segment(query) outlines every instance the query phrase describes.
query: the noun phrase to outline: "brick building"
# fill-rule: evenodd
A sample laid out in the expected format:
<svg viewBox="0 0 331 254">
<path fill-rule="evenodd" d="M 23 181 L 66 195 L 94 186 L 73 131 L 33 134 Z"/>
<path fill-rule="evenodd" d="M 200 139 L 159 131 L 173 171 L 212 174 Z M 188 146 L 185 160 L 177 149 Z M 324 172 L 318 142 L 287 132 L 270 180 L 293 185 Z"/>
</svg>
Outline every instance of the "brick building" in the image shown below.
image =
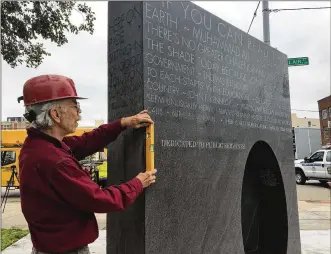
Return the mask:
<svg viewBox="0 0 331 254">
<path fill-rule="evenodd" d="M 321 137 L 322 145 L 324 146 L 331 145 L 331 95 L 329 96 L 324 98 L 318 101 L 319 112 L 320 120 Z"/>
</svg>

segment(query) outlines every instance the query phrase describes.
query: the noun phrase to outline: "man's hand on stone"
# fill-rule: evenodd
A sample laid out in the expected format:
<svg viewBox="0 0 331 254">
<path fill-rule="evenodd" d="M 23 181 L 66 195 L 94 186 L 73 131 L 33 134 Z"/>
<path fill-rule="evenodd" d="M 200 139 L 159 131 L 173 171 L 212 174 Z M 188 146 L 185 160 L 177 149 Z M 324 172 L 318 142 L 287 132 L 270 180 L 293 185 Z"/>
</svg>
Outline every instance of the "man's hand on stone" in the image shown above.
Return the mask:
<svg viewBox="0 0 331 254">
<path fill-rule="evenodd" d="M 136 129 L 138 128 L 145 127 L 149 125 L 154 123 L 149 115 L 147 110 L 144 110 L 142 111 L 136 115 L 128 117 L 124 117 L 121 119 L 121 123 L 122 127 L 131 127 Z"/>
<path fill-rule="evenodd" d="M 140 180 L 143 186 L 143 188 L 145 188 L 149 186 L 151 184 L 155 183 L 156 176 L 155 175 L 157 171 L 156 169 L 155 169 L 151 171 L 147 171 L 143 173 L 139 173 L 136 177 L 137 178 Z"/>
</svg>

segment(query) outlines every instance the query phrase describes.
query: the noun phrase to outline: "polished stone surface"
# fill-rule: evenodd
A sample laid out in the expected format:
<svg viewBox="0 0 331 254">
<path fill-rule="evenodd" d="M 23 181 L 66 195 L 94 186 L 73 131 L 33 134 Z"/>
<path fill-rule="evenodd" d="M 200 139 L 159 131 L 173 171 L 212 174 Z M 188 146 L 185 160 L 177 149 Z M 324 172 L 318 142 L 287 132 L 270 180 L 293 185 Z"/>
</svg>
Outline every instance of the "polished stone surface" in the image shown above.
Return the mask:
<svg viewBox="0 0 331 254">
<path fill-rule="evenodd" d="M 119 117 L 136 113 L 144 108 L 149 110 L 155 122 L 155 166 L 159 169 L 157 183 L 146 191 L 133 206 L 123 213 L 108 214 L 108 226 L 107 247 L 108 253 L 148 254 L 243 253 L 300 253 L 300 241 L 297 200 L 294 177 L 287 56 L 211 14 L 190 2 L 109 2 L 108 56 L 109 122 Z M 109 147 L 110 151 L 108 175 L 112 184 L 117 184 L 130 179 L 144 169 L 144 130 L 127 130 Z"/>
</svg>

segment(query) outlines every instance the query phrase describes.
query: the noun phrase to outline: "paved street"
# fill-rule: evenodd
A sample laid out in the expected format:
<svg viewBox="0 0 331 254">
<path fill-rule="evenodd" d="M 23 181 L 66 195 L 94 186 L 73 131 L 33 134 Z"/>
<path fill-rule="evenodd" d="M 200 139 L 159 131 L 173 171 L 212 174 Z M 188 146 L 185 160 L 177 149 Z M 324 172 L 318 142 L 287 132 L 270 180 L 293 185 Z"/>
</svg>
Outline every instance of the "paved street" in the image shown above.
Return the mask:
<svg viewBox="0 0 331 254">
<path fill-rule="evenodd" d="M 319 181 L 307 181 L 305 185 L 297 185 L 298 198 L 299 202 L 300 200 L 305 201 L 322 201 L 330 202 L 331 200 L 331 188 L 327 185 L 323 186 Z"/>
</svg>

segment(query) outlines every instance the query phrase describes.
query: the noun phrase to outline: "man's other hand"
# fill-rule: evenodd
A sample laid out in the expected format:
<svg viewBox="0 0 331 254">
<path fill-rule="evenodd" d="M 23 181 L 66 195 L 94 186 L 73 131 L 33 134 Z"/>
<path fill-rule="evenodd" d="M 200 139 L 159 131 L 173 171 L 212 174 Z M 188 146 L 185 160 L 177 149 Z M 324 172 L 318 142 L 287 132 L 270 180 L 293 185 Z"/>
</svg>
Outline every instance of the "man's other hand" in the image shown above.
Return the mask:
<svg viewBox="0 0 331 254">
<path fill-rule="evenodd" d="M 147 171 L 143 173 L 139 173 L 136 177 L 137 178 L 140 180 L 143 186 L 143 188 L 145 188 L 149 186 L 151 184 L 155 183 L 156 179 L 156 177 L 155 175 L 157 171 L 156 169 L 155 169 L 151 171 Z"/>
<path fill-rule="evenodd" d="M 121 126 L 124 127 L 131 127 L 136 129 L 138 128 L 145 127 L 149 125 L 154 123 L 149 115 L 147 110 L 144 110 L 142 111 L 136 115 L 128 117 L 123 117 L 121 120 Z"/>
</svg>

